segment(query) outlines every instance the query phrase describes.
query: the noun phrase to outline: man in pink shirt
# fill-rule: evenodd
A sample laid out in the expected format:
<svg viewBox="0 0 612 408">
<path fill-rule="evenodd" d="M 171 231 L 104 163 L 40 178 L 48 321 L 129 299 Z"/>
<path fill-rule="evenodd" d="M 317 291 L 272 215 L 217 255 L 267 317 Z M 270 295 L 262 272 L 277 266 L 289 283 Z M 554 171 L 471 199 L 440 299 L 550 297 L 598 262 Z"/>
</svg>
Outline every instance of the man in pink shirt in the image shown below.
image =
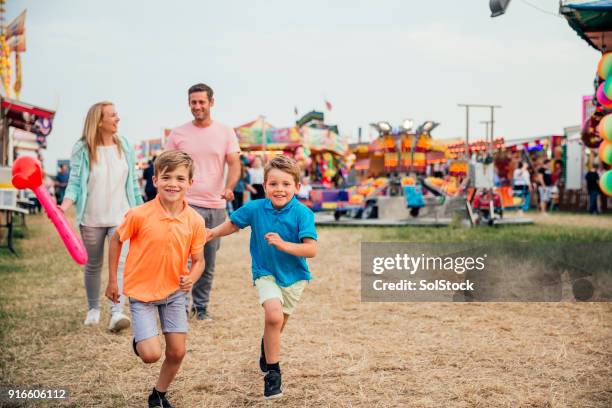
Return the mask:
<svg viewBox="0 0 612 408">
<path fill-rule="evenodd" d="M 240 149 L 234 129 L 211 119 L 210 110 L 214 105 L 213 90 L 207 85 L 200 83 L 188 88 L 188 98 L 189 104 L 194 120 L 173 129 L 168 138 L 165 148 L 169 150 L 181 150 L 190 155 L 195 163 L 195 168 L 192 187 L 186 194 L 187 201 L 204 219 L 207 228 L 213 228 L 225 221 L 226 213 L 226 201 L 234 199 L 233 190 L 240 176 Z M 191 310 L 198 320 L 212 320 L 208 311 L 208 306 L 215 266 L 216 252 L 221 244 L 218 238 L 206 243 L 204 248 L 205 270 L 192 289 L 193 304 Z M 224 172 L 226 162 L 229 167 L 225 183 Z"/>
</svg>

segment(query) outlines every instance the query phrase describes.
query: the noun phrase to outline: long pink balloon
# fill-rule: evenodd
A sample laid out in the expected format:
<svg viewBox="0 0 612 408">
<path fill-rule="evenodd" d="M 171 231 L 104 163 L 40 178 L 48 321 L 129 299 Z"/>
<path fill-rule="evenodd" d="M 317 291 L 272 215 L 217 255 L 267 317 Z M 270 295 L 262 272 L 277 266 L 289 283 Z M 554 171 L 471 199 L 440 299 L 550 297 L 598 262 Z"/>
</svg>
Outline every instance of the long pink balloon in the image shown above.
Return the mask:
<svg viewBox="0 0 612 408">
<path fill-rule="evenodd" d="M 21 189 L 28 188 L 32 190 L 50 218 L 74 261 L 81 265 L 85 264 L 88 258 L 86 250 L 83 243 L 70 226 L 64 215 L 58 208 L 48 192 L 42 185 L 42 169 L 39 161 L 31 157 L 24 156 L 17 159 L 14 163 L 12 169 L 12 183 L 16 188 Z"/>
</svg>

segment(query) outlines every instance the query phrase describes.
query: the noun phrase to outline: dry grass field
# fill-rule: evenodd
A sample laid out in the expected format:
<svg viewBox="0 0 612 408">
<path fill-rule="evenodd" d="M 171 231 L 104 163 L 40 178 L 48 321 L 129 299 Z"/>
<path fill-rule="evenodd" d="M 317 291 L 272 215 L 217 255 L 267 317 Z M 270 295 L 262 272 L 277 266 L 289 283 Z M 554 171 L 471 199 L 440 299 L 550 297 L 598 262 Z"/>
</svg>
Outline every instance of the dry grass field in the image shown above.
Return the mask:
<svg viewBox="0 0 612 408">
<path fill-rule="evenodd" d="M 360 298 L 360 241 L 425 239 L 436 241 L 483 239 L 567 239 L 612 241 L 612 218 L 557 215 L 537 220 L 537 226 L 481 230 L 443 229 L 320 229 L 319 254 L 310 264 L 314 278 L 305 291 L 303 300 L 283 334 L 282 364 L 285 395 L 279 402 L 262 401 L 263 381 L 256 365 L 263 318 L 250 278 L 249 233 L 245 231 L 224 239 L 218 256 L 211 308 L 215 321 L 203 323 L 191 319 L 187 356 L 168 397 L 176 407 L 484 407 L 611 407 L 612 399 L 612 303 L 361 303 Z M 81 269 L 71 261 L 45 216 L 30 216 L 24 239 L 19 240 L 20 259 L 0 251 L 0 385 L 67 387 L 71 394 L 67 407 L 143 407 L 161 364 L 146 366 L 131 352 L 129 331 L 117 335 L 105 331 L 109 310 L 104 310 L 100 327 L 83 327 L 86 305 Z M 54 406 L 43 402 L 31 406 Z"/>
</svg>

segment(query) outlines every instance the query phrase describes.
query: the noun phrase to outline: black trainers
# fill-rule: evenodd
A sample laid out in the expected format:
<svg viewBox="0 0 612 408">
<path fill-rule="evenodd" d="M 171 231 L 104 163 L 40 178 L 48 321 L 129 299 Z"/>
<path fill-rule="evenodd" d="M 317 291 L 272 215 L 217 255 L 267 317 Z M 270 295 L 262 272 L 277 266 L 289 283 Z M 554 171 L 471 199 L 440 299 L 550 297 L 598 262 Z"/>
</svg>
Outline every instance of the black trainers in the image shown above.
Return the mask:
<svg viewBox="0 0 612 408">
<path fill-rule="evenodd" d="M 264 345 L 264 340 L 262 336 L 261 343 L 261 348 L 259 360 L 259 367 L 262 373 L 265 374 L 268 372 L 267 362 L 266 361 Z"/>
<path fill-rule="evenodd" d="M 172 408 L 172 406 L 168 401 L 165 396 L 160 394 L 154 389 L 148 398 L 148 407 L 151 408 Z"/>
<path fill-rule="evenodd" d="M 137 342 L 136 342 L 134 337 L 132 337 L 132 347 L 135 354 L 135 355 L 140 357 L 138 353 L 137 348 L 136 349 Z"/>
<path fill-rule="evenodd" d="M 207 311 L 207 309 L 195 308 L 193 309 L 192 310 L 192 314 L 198 319 L 196 320 L 205 321 L 212 321 L 213 319 Z"/>
<path fill-rule="evenodd" d="M 269 371 L 264 378 L 264 399 L 273 399 L 282 397 L 281 373 L 276 371 Z"/>
</svg>

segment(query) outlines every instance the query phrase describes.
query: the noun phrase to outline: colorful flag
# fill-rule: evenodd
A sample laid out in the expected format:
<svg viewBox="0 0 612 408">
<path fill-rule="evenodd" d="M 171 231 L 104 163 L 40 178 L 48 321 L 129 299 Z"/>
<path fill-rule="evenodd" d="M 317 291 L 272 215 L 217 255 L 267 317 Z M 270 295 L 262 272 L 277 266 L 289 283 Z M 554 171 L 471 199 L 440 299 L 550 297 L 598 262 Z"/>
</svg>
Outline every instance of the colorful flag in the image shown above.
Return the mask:
<svg viewBox="0 0 612 408">
<path fill-rule="evenodd" d="M 325 104 L 328 111 L 331 111 L 332 109 L 332 105 L 329 101 L 325 100 Z"/>
<path fill-rule="evenodd" d="M 16 99 L 20 100 L 20 93 L 22 85 L 22 70 L 20 58 L 20 54 L 16 52 L 15 57 L 15 62 L 16 78 L 13 89 L 14 89 L 16 97 Z"/>
<path fill-rule="evenodd" d="M 27 51 L 26 50 L 26 42 L 25 35 L 16 35 L 9 38 L 8 37 L 7 43 L 9 51 L 18 53 Z"/>
<path fill-rule="evenodd" d="M 25 25 L 26 9 L 20 15 L 7 25 L 6 30 L 6 37 L 7 39 L 17 35 L 23 35 L 25 31 Z"/>
</svg>

